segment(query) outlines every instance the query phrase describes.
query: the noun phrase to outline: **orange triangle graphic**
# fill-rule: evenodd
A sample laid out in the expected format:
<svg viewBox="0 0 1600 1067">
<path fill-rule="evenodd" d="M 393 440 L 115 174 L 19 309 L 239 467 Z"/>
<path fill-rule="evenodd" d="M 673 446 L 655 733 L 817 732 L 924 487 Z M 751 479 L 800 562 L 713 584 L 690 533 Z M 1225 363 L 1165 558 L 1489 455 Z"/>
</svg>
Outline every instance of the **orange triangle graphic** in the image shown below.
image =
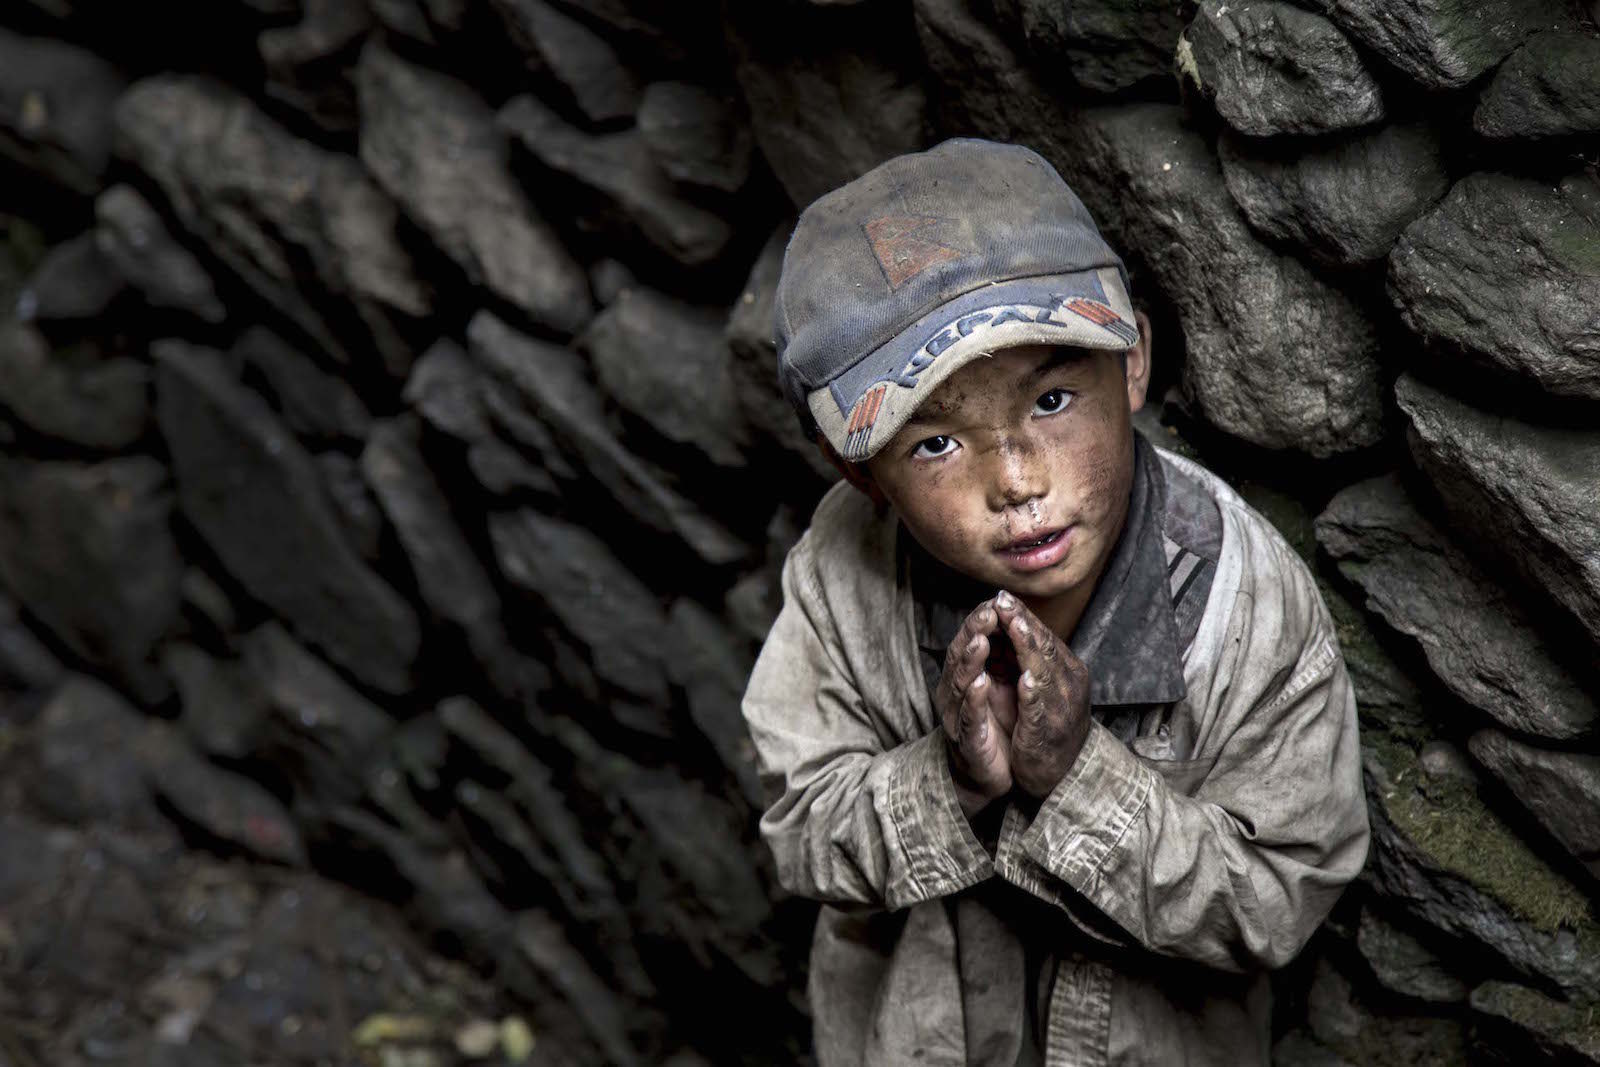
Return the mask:
<svg viewBox="0 0 1600 1067">
<path fill-rule="evenodd" d="M 876 257 L 892 289 L 897 289 L 907 281 L 931 267 L 959 258 L 961 253 L 935 240 L 930 230 L 943 220 L 931 217 L 907 216 L 884 216 L 865 223 L 864 229 Z"/>
</svg>

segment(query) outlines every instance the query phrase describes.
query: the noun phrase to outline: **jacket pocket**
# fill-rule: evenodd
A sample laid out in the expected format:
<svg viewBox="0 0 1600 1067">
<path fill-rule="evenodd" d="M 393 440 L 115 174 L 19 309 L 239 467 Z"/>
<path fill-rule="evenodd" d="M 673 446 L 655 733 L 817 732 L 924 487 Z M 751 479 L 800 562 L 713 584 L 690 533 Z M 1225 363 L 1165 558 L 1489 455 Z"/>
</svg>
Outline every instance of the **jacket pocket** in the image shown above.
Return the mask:
<svg viewBox="0 0 1600 1067">
<path fill-rule="evenodd" d="M 1217 756 L 1183 760 L 1165 759 L 1148 756 L 1135 749 L 1135 754 L 1142 763 L 1159 773 L 1170 789 L 1187 796 L 1193 796 L 1209 775 L 1217 763 Z"/>
</svg>

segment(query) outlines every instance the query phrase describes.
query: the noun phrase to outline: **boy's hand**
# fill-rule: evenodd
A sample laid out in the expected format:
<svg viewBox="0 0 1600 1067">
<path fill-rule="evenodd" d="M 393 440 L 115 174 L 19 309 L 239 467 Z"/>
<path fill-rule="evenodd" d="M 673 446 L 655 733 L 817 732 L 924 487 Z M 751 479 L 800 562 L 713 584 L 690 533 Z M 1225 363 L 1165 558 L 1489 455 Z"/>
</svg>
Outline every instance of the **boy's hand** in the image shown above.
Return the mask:
<svg viewBox="0 0 1600 1067">
<path fill-rule="evenodd" d="M 1053 631 L 1046 627 L 1019 599 L 1004 593 L 994 601 L 1000 622 L 1014 645 L 1022 672 L 1017 689 L 1017 718 L 1010 745 L 1010 770 L 1016 785 L 1030 795 L 1041 799 L 1050 793 L 1074 763 L 1087 738 L 1090 722 L 1088 699 L 1089 681 L 1088 669 Z"/>
<path fill-rule="evenodd" d="M 1009 715 L 1003 728 L 991 703 L 1006 700 L 984 668 L 990 649 L 988 635 L 997 631 L 1000 623 L 993 601 L 984 601 L 968 617 L 948 648 L 943 672 L 934 697 L 949 744 L 947 748 L 951 772 L 962 809 L 969 818 L 993 800 L 1009 792 L 1012 785 L 1010 758 Z"/>
</svg>

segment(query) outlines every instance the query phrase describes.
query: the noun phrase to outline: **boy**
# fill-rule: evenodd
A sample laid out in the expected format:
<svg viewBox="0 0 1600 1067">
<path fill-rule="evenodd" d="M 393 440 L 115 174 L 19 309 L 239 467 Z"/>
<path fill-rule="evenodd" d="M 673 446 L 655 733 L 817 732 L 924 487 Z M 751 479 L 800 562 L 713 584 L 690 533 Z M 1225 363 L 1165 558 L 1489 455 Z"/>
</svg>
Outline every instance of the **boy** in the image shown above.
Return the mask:
<svg viewBox="0 0 1600 1067">
<path fill-rule="evenodd" d="M 848 478 L 826 495 L 783 569 L 784 604 L 751 677 L 743 707 L 774 802 L 760 823 L 785 887 L 824 902 L 814 937 L 809 988 L 820 1064 L 1236 1064 L 1269 1062 L 1268 970 L 1292 959 L 1363 864 L 1368 840 L 1352 693 L 1327 611 L 1306 568 L 1270 526 L 1206 469 L 1155 449 L 1130 428 L 1150 380 L 1150 323 L 1130 306 L 1124 268 L 1076 197 L 1044 159 L 1024 148 L 963 139 L 887 162 L 806 209 L 787 248 L 776 306 L 781 381 L 792 404 Z"/>
</svg>

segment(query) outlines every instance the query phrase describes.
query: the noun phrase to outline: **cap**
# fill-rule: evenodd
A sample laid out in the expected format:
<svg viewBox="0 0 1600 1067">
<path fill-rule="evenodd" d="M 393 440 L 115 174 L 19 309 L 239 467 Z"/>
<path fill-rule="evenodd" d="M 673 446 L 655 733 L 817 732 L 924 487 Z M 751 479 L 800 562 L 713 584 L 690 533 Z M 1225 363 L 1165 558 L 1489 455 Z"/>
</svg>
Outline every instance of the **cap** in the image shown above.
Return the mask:
<svg viewBox="0 0 1600 1067">
<path fill-rule="evenodd" d="M 802 213 L 786 250 L 774 309 L 780 384 L 808 430 L 818 430 L 842 457 L 859 462 L 873 456 L 947 377 L 972 359 L 1008 346 L 1037 343 L 1122 350 L 1138 341 L 1123 262 L 1102 237 L 1087 209 L 1050 164 L 1026 147 L 958 137 L 921 153 L 898 156 L 817 200 Z"/>
</svg>

